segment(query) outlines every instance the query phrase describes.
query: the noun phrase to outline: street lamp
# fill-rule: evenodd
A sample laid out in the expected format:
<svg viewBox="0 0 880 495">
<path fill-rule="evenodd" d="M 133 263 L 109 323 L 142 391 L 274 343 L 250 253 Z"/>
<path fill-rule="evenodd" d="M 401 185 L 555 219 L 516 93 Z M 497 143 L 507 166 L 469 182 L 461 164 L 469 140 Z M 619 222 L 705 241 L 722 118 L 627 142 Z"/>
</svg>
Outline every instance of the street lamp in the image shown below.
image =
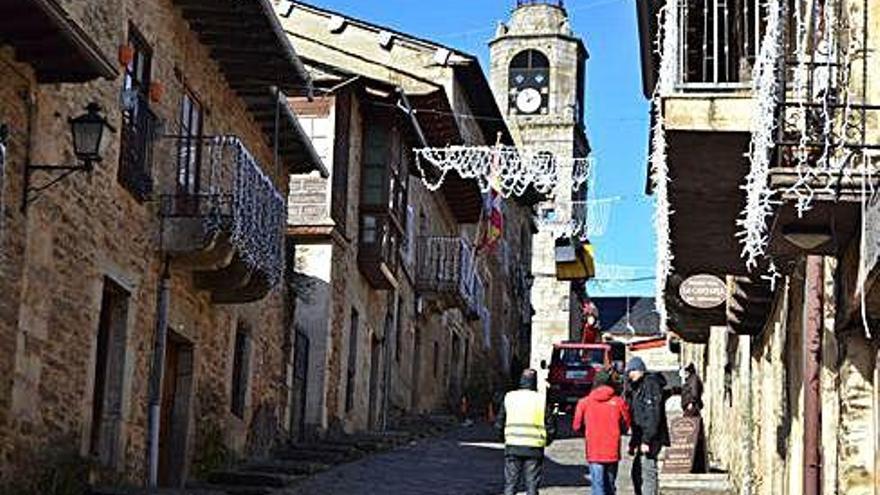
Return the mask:
<svg viewBox="0 0 880 495">
<path fill-rule="evenodd" d="M 78 159 L 83 162 L 83 168 L 90 168 L 93 162 L 100 162 L 101 158 L 100 154 L 104 130 L 110 127 L 105 118 L 100 114 L 101 108 L 97 103 L 93 102 L 87 105 L 86 109 L 86 113 L 75 118 L 69 119 L 74 147 L 74 152 Z"/>
<path fill-rule="evenodd" d="M 73 165 L 40 165 L 26 164 L 24 170 L 24 186 L 22 194 L 21 212 L 26 212 L 27 206 L 37 198 L 40 193 L 59 182 L 70 174 L 80 171 L 89 171 L 93 170 L 93 164 L 102 160 L 101 154 L 105 128 L 115 133 L 115 131 L 101 114 L 101 108 L 96 102 L 91 102 L 85 107 L 86 112 L 78 117 L 67 119 L 70 126 L 75 156 L 80 163 Z M 53 173 L 62 172 L 58 176 L 46 183 L 39 186 L 32 185 L 31 181 L 32 175 L 37 172 Z"/>
</svg>

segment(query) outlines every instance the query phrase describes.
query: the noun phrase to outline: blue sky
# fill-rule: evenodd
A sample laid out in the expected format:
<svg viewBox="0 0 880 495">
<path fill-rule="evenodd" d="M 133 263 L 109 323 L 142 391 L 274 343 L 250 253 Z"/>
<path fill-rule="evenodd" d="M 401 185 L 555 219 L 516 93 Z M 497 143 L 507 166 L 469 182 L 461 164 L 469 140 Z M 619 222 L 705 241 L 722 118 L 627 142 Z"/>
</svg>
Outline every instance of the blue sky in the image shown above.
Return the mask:
<svg viewBox="0 0 880 495">
<path fill-rule="evenodd" d="M 587 120 L 588 132 L 597 166 L 594 194 L 596 198 L 622 197 L 612 206 L 610 220 L 604 235 L 594 238 L 600 264 L 639 268 L 599 272 L 597 278 L 649 277 L 653 274 L 654 256 L 654 237 L 652 229 L 652 199 L 645 196 L 648 105 L 641 92 L 635 0 L 567 0 L 566 4 L 574 29 L 584 40 L 590 54 L 587 72 Z M 425 2 L 420 0 L 310 0 L 314 4 L 454 47 L 478 56 L 484 68 L 488 67 L 488 41 L 492 36 L 498 21 L 507 19 L 516 0 L 446 0 L 442 2 Z M 653 295 L 653 282 L 594 284 L 591 288 L 592 295 Z"/>
</svg>

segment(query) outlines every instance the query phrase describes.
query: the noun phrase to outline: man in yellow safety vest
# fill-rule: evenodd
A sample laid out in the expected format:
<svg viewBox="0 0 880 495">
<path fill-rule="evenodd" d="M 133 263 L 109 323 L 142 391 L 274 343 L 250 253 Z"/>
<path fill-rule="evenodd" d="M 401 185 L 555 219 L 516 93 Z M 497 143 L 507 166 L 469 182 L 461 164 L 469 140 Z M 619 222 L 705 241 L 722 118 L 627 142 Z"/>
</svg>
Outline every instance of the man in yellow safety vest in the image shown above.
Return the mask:
<svg viewBox="0 0 880 495">
<path fill-rule="evenodd" d="M 537 392 L 537 372 L 533 369 L 526 369 L 521 376 L 519 389 L 507 393 L 496 419 L 495 428 L 504 435 L 505 447 L 505 486 L 504 495 L 514 495 L 522 477 L 528 495 L 537 495 L 543 475 L 544 448 L 551 443 L 556 432 L 556 416 L 546 410 L 545 397 Z"/>
</svg>

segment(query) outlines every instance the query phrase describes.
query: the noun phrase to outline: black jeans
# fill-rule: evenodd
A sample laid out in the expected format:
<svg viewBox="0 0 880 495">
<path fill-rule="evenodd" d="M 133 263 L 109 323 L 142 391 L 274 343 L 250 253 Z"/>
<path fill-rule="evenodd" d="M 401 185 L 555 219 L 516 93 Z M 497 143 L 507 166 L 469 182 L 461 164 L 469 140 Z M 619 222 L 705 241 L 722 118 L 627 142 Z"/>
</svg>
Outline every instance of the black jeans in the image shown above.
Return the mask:
<svg viewBox="0 0 880 495">
<path fill-rule="evenodd" d="M 538 495 L 538 490 L 543 478 L 543 458 L 524 457 L 509 455 L 505 455 L 505 484 L 504 495 L 515 495 L 521 478 L 522 478 L 528 495 Z"/>
<path fill-rule="evenodd" d="M 637 453 L 632 464 L 631 472 L 635 494 L 638 495 L 658 495 L 659 493 L 657 454 L 649 454 Z"/>
</svg>

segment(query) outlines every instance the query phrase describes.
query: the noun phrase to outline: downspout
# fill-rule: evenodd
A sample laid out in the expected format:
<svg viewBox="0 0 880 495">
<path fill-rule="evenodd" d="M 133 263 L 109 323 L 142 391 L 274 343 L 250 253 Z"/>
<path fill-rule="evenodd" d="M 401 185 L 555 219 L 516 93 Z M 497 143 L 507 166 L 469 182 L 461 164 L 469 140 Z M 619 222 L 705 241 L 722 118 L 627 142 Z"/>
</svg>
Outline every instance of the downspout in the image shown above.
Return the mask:
<svg viewBox="0 0 880 495">
<path fill-rule="evenodd" d="M 803 352 L 804 414 L 804 495 L 821 495 L 821 454 L 820 449 L 821 423 L 820 373 L 822 346 L 821 337 L 823 314 L 824 282 L 824 262 L 822 256 L 812 255 L 807 257 L 805 280 L 804 327 Z"/>
<path fill-rule="evenodd" d="M 745 441 L 746 452 L 744 477 L 742 489 L 742 495 L 751 495 L 753 490 L 753 461 L 752 457 L 754 449 L 753 443 L 754 439 L 753 393 L 752 342 L 752 337 L 749 336 L 744 339 L 746 346 L 743 357 L 747 360 L 746 373 L 744 384 L 746 399 L 746 412 L 747 416 L 746 423 L 746 433 L 747 437 Z"/>
<path fill-rule="evenodd" d="M 160 420 L 160 411 L 162 395 L 162 386 L 165 362 L 165 349 L 166 345 L 170 287 L 170 277 L 169 260 L 166 256 L 163 262 L 163 270 L 158 286 L 156 326 L 153 356 L 149 387 L 148 434 L 148 488 L 155 488 L 158 484 L 159 446 Z"/>
</svg>

